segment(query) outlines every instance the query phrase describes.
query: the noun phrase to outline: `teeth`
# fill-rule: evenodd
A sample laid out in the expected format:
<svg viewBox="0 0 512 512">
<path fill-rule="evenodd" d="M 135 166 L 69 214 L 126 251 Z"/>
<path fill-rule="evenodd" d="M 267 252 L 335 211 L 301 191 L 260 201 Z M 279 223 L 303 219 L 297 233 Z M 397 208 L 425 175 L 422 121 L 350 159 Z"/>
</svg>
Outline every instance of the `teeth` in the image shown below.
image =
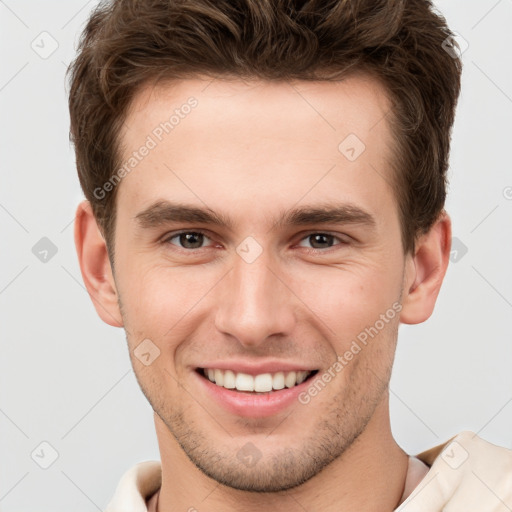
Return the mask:
<svg viewBox="0 0 512 512">
<path fill-rule="evenodd" d="M 219 386 L 223 386 L 224 382 L 224 372 L 218 369 L 216 369 L 215 372 L 214 377 L 215 375 L 215 381 Z"/>
<path fill-rule="evenodd" d="M 206 369 L 202 371 L 210 381 L 222 387 L 229 389 L 235 389 L 239 391 L 253 392 L 257 392 L 261 393 L 284 389 L 286 387 L 291 388 L 305 381 L 312 372 L 306 371 L 277 372 L 274 374 L 267 373 L 254 376 L 243 373 L 236 373 L 231 370 L 210 369 Z"/>
<path fill-rule="evenodd" d="M 297 382 L 297 373 L 295 372 L 290 372 L 286 374 L 285 379 L 285 386 L 288 388 L 294 387 Z"/>
<path fill-rule="evenodd" d="M 273 375 L 272 388 L 275 390 L 279 390 L 284 388 L 285 386 L 285 379 L 284 374 L 283 372 L 279 372 Z"/>
<path fill-rule="evenodd" d="M 254 379 L 254 390 L 257 392 L 268 392 L 272 390 L 273 384 L 273 379 L 271 373 L 263 374 L 257 375 Z"/>
<path fill-rule="evenodd" d="M 306 380 L 308 373 L 307 371 L 299 371 L 301 372 L 297 372 L 297 384 L 299 384 Z"/>
<path fill-rule="evenodd" d="M 223 386 L 228 389 L 234 389 L 236 386 L 236 377 L 233 371 L 229 370 L 228 370 L 224 372 L 224 379 Z"/>
<path fill-rule="evenodd" d="M 236 377 L 235 386 L 237 390 L 242 391 L 254 391 L 254 378 L 250 375 L 242 373 L 238 373 Z M 222 383 L 219 383 L 216 379 L 216 383 L 222 387 Z"/>
</svg>

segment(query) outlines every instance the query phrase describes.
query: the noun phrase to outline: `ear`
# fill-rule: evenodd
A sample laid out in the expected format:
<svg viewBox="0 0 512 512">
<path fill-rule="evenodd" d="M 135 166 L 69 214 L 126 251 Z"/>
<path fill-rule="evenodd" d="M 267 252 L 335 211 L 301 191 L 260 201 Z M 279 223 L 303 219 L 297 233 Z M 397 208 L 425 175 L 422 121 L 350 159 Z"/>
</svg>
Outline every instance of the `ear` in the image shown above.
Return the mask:
<svg viewBox="0 0 512 512">
<path fill-rule="evenodd" d="M 74 231 L 75 244 L 82 276 L 84 283 L 99 316 L 106 323 L 115 327 L 123 327 L 118 301 L 118 296 L 108 255 L 106 244 L 98 226 L 89 201 L 82 201 L 76 211 Z"/>
<path fill-rule="evenodd" d="M 414 255 L 410 254 L 406 257 L 406 265 L 400 322 L 407 324 L 417 324 L 425 321 L 431 316 L 448 266 L 451 246 L 451 220 L 444 210 L 439 218 L 429 231 L 417 239 Z"/>
</svg>

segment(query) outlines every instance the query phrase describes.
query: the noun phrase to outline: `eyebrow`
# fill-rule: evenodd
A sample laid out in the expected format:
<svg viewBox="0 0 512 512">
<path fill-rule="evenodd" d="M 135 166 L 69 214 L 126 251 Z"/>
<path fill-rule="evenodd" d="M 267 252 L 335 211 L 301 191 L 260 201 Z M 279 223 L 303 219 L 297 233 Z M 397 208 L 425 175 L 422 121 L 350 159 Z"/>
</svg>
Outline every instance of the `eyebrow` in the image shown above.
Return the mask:
<svg viewBox="0 0 512 512">
<path fill-rule="evenodd" d="M 236 223 L 233 219 L 226 215 L 207 208 L 202 208 L 187 204 L 161 200 L 154 203 L 139 213 L 134 217 L 141 228 L 155 228 L 162 225 L 174 222 L 205 224 L 218 226 L 233 231 Z M 376 226 L 376 220 L 370 213 L 353 204 L 335 204 L 329 203 L 298 208 L 282 212 L 273 223 L 274 227 L 291 226 L 299 226 L 311 224 L 325 224 L 329 223 L 344 224 L 361 224 L 372 228 Z"/>
</svg>

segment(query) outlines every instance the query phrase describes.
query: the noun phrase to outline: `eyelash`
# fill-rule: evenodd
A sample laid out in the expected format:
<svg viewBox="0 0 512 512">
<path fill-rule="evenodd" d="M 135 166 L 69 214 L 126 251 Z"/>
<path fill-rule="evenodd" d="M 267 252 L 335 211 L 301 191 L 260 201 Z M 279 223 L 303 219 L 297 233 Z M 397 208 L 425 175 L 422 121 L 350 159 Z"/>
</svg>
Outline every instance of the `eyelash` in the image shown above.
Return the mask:
<svg viewBox="0 0 512 512">
<path fill-rule="evenodd" d="M 349 244 L 349 242 L 332 233 L 321 231 L 311 231 L 303 236 L 300 240 L 301 241 L 308 238 L 313 235 L 325 235 L 330 236 L 339 241 L 339 243 L 325 249 L 302 247 L 308 253 L 313 253 L 317 254 L 318 252 L 325 253 L 336 249 L 337 246 L 344 246 Z M 190 253 L 204 249 L 208 247 L 202 247 L 194 249 L 187 249 L 171 243 L 170 240 L 171 240 L 183 234 L 200 234 L 211 240 L 211 237 L 205 232 L 201 230 L 184 230 L 171 233 L 162 240 L 162 243 L 166 244 L 175 245 L 179 251 Z"/>
</svg>

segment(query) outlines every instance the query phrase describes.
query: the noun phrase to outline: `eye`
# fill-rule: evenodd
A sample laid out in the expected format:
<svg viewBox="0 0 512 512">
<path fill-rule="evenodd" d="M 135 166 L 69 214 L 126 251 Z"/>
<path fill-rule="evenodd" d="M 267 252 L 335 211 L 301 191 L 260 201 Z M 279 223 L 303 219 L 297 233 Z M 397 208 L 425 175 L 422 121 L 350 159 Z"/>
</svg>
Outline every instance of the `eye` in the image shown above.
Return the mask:
<svg viewBox="0 0 512 512">
<path fill-rule="evenodd" d="M 210 240 L 204 233 L 197 231 L 185 231 L 176 233 L 169 237 L 164 240 L 165 243 L 170 243 L 173 245 L 177 245 L 184 249 L 198 249 L 202 248 L 202 245 L 205 240 Z M 178 239 L 178 244 L 171 241 L 175 239 Z"/>
<path fill-rule="evenodd" d="M 327 249 L 333 246 L 334 239 L 337 240 L 341 243 L 335 245 L 340 245 L 348 243 L 339 237 L 332 235 L 328 233 L 319 233 L 312 233 L 303 238 L 300 244 L 302 246 L 303 241 L 310 241 L 313 249 L 321 250 L 322 249 Z"/>
<path fill-rule="evenodd" d="M 206 234 L 200 231 L 183 231 L 174 233 L 164 239 L 162 243 L 168 243 L 177 246 L 182 249 L 187 250 L 201 249 L 206 247 L 205 241 L 213 241 Z M 315 252 L 330 248 L 337 245 L 345 245 L 349 242 L 338 236 L 327 233 L 315 232 L 303 237 L 298 245 Z M 304 245 L 305 242 L 311 244 L 309 247 Z M 338 243 L 334 243 L 337 239 Z"/>
</svg>

